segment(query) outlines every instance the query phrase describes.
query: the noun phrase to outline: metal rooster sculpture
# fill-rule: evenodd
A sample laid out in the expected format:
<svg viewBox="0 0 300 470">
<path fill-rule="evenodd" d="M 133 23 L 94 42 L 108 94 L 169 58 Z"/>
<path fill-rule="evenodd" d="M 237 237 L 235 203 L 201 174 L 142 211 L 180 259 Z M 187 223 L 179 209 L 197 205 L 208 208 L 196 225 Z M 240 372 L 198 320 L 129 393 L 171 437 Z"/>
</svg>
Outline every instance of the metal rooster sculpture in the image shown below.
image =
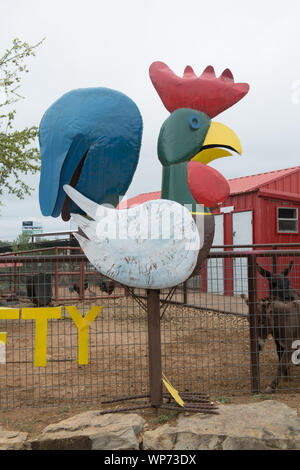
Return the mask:
<svg viewBox="0 0 300 470">
<path fill-rule="evenodd" d="M 214 234 L 214 220 L 210 210 L 229 196 L 229 185 L 225 178 L 216 170 L 207 165 L 211 160 L 231 155 L 233 151 L 241 154 L 241 146 L 238 137 L 227 127 L 210 119 L 240 100 L 249 90 L 248 84 L 235 83 L 230 70 L 226 69 L 218 79 L 215 75 L 214 70 L 210 65 L 198 78 L 190 66 L 186 67 L 182 78 L 178 77 L 163 62 L 154 62 L 150 68 L 150 77 L 162 101 L 171 114 L 162 125 L 158 140 L 158 157 L 163 167 L 161 199 L 149 201 L 134 208 L 120 210 L 115 209 L 121 195 L 125 194 L 130 184 L 138 162 L 142 133 L 142 118 L 136 105 L 126 95 L 106 88 L 95 88 L 74 90 L 64 95 L 49 108 L 42 119 L 40 127 L 40 142 L 42 163 L 40 185 L 40 206 L 43 214 L 58 217 L 61 213 L 64 220 L 69 220 L 71 214 L 83 233 L 76 236 L 89 261 L 104 275 L 127 286 L 157 289 L 175 286 L 197 273 L 211 246 Z"/>
</svg>

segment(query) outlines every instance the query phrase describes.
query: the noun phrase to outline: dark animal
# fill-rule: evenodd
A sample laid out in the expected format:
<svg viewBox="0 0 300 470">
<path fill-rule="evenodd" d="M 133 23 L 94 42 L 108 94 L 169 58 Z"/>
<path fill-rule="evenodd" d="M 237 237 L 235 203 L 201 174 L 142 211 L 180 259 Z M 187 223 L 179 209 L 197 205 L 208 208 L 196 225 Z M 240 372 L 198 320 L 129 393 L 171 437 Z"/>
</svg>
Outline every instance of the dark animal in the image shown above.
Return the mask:
<svg viewBox="0 0 300 470">
<path fill-rule="evenodd" d="M 32 301 L 36 306 L 41 307 L 47 306 L 51 303 L 52 297 L 52 278 L 51 274 L 42 272 L 32 275 L 26 276 L 26 294 Z"/>
<path fill-rule="evenodd" d="M 73 284 L 69 286 L 69 289 L 70 293 L 75 292 L 79 295 L 80 293 L 80 287 L 77 283 L 73 283 Z M 84 284 L 84 290 L 89 290 L 90 292 L 88 281 L 85 281 Z"/>
<path fill-rule="evenodd" d="M 105 281 L 101 280 L 99 284 L 100 289 L 102 292 L 106 292 L 109 295 L 111 295 L 115 288 L 115 285 L 113 281 Z"/>
<path fill-rule="evenodd" d="M 256 303 L 257 322 L 259 341 L 259 349 L 262 350 L 268 335 L 272 335 L 276 343 L 280 345 L 281 351 L 277 372 L 275 377 L 266 389 L 267 394 L 275 391 L 281 376 L 287 376 L 289 371 L 289 367 L 291 363 L 291 357 L 294 352 L 292 346 L 293 342 L 300 339 L 300 300 L 282 302 L 269 297 L 270 298 L 261 299 Z M 242 297 L 248 305 L 248 298 L 245 294 Z"/>
<path fill-rule="evenodd" d="M 101 291 L 106 293 L 110 296 L 114 290 L 115 286 L 114 282 L 112 281 L 100 280 L 99 285 Z M 69 286 L 69 289 L 70 293 L 75 292 L 79 295 L 80 293 L 80 287 L 77 283 L 73 283 L 73 284 Z M 89 285 L 88 281 L 84 281 L 84 290 L 89 290 L 93 295 L 97 294 L 93 293 L 89 287 Z"/>
<path fill-rule="evenodd" d="M 290 280 L 288 279 L 288 275 L 290 272 L 293 265 L 293 261 L 291 261 L 288 267 L 279 274 L 270 272 L 266 270 L 257 264 L 257 270 L 262 276 L 268 280 L 269 284 L 269 297 L 274 300 L 285 302 L 289 302 L 295 300 L 300 300 L 300 295 L 298 291 L 290 286 Z M 274 338 L 276 345 L 277 352 L 279 361 L 280 361 L 283 353 L 282 347 L 279 341 Z"/>
</svg>

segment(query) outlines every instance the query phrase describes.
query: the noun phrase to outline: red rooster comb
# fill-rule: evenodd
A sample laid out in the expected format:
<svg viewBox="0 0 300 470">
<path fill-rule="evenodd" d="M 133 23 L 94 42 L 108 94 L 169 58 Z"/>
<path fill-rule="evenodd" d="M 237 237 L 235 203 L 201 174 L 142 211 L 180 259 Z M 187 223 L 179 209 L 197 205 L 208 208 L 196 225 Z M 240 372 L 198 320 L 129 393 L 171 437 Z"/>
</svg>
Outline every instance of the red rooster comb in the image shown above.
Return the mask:
<svg viewBox="0 0 300 470">
<path fill-rule="evenodd" d="M 213 66 L 207 66 L 201 75 L 197 78 L 191 66 L 186 67 L 182 78 L 178 77 L 165 63 L 158 61 L 151 64 L 149 70 L 150 78 L 164 105 L 170 113 L 179 108 L 190 108 L 205 112 L 211 119 L 236 103 L 244 97 L 250 89 L 248 83 L 234 83 L 233 75 L 229 69 L 224 70 L 220 77 L 216 77 Z"/>
</svg>

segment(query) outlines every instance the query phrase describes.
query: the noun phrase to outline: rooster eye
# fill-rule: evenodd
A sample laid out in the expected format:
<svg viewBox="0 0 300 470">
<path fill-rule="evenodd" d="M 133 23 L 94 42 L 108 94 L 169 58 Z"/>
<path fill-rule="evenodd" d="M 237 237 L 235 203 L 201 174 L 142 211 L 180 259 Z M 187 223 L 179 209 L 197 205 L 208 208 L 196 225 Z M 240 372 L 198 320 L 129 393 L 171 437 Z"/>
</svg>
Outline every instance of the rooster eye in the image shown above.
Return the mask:
<svg viewBox="0 0 300 470">
<path fill-rule="evenodd" d="M 201 124 L 200 118 L 196 115 L 191 115 L 189 119 L 189 124 L 192 129 L 199 129 L 199 128 Z"/>
</svg>

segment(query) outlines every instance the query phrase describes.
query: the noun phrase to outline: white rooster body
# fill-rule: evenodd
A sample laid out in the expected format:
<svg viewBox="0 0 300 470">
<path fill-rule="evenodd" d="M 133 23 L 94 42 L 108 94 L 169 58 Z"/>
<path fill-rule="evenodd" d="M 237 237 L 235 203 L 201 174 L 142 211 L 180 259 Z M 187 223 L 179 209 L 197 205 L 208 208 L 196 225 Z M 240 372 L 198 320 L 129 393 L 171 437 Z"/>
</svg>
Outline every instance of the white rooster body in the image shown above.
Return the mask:
<svg viewBox="0 0 300 470">
<path fill-rule="evenodd" d="M 88 199 L 69 185 L 65 185 L 64 189 L 67 194 L 92 220 L 77 214 L 72 214 L 72 218 L 78 225 L 86 237 L 79 234 L 75 235 L 88 259 L 100 273 L 124 285 L 150 289 L 159 289 L 165 287 L 172 287 L 185 281 L 192 273 L 195 267 L 199 251 L 204 243 L 193 218 L 188 209 L 176 202 L 167 200 L 152 200 L 133 208 L 120 210 L 99 205 Z"/>
</svg>

